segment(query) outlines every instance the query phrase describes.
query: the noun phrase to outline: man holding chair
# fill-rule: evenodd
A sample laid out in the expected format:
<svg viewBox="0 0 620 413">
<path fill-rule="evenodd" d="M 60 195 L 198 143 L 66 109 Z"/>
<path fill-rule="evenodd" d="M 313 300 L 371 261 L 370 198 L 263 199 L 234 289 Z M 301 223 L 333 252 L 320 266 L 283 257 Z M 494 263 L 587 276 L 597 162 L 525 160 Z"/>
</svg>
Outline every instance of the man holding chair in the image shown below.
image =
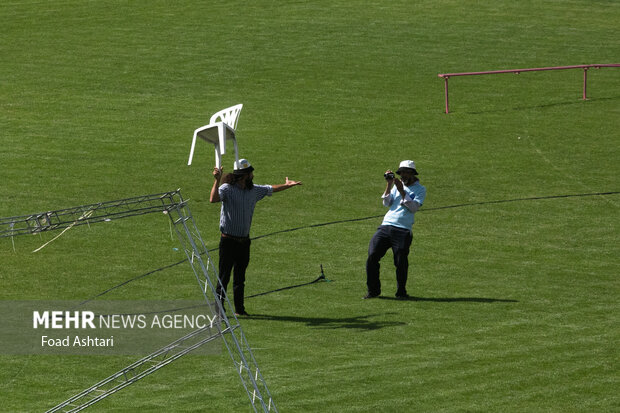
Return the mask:
<svg viewBox="0 0 620 413">
<path fill-rule="evenodd" d="M 253 183 L 254 169 L 246 159 L 235 161 L 233 173 L 222 176 L 223 168 L 215 167 L 213 171 L 214 181 L 211 191 L 210 198 L 211 203 L 222 202 L 220 217 L 220 228 L 221 236 L 219 248 L 219 282 L 215 292 L 222 302 L 234 267 L 233 288 L 233 296 L 236 315 L 248 316 L 244 304 L 244 296 L 245 276 L 250 257 L 250 228 L 256 203 L 265 197 L 300 184 L 301 182 L 289 180 L 287 176 L 284 184 L 274 185 L 257 185 Z"/>
</svg>

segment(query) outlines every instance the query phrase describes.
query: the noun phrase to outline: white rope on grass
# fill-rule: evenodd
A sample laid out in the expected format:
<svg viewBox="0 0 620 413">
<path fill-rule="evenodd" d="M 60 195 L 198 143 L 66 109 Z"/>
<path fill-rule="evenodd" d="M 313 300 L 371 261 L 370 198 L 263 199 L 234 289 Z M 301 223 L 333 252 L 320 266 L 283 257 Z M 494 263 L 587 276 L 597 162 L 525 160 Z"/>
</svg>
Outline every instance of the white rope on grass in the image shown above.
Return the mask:
<svg viewBox="0 0 620 413">
<path fill-rule="evenodd" d="M 84 219 L 88 218 L 92 215 L 94 211 L 93 210 L 89 210 L 81 216 L 79 218 L 66 228 L 59 234 L 55 237 L 38 248 L 33 251 L 33 253 L 35 253 L 39 251 L 45 247 L 49 244 L 57 239 L 74 226 L 80 221 Z"/>
</svg>

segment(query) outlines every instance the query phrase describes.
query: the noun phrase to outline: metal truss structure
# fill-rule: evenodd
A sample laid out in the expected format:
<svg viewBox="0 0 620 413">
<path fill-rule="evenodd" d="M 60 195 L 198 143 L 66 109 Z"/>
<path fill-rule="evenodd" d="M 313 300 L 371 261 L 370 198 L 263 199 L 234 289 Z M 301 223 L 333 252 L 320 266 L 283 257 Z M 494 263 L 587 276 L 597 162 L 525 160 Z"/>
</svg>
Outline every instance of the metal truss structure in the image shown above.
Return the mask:
<svg viewBox="0 0 620 413">
<path fill-rule="evenodd" d="M 194 273 L 202 294 L 208 305 L 218 319 L 213 328 L 199 329 L 184 336 L 155 352 L 141 359 L 50 409 L 47 413 L 58 412 L 78 412 L 145 377 L 186 354 L 209 342 L 221 337 L 223 340 L 255 412 L 260 410 L 277 412 L 277 408 L 264 380 L 237 318 L 234 314 L 229 319 L 224 310 L 224 304 L 233 309 L 227 296 L 223 304 L 215 293 L 218 280 L 217 272 L 185 200 L 181 196 L 180 190 L 174 191 L 82 206 L 66 209 L 14 217 L 0 218 L 0 238 L 26 234 L 33 234 L 80 225 L 106 221 L 158 212 L 168 214 Z"/>
<path fill-rule="evenodd" d="M 0 238 L 28 234 L 34 234 L 76 226 L 147 214 L 157 212 L 161 212 L 174 201 L 175 196 L 180 196 L 180 190 L 170 192 L 142 196 L 75 207 L 66 209 L 43 212 L 28 215 L 0 218 Z"/>
</svg>

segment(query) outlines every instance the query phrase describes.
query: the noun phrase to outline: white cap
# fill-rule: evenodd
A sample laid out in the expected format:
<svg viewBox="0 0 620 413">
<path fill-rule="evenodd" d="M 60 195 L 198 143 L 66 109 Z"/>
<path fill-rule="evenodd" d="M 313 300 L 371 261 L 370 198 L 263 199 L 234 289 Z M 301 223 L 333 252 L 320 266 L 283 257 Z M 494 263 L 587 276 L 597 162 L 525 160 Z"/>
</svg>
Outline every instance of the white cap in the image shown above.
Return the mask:
<svg viewBox="0 0 620 413">
<path fill-rule="evenodd" d="M 244 173 L 248 173 L 254 170 L 254 169 L 250 163 L 247 159 L 238 159 L 240 160 L 234 162 L 234 173 L 238 173 L 242 174 Z"/>
<path fill-rule="evenodd" d="M 403 168 L 412 169 L 414 172 L 414 174 L 418 174 L 417 173 L 416 167 L 414 161 L 410 160 L 405 160 L 401 162 L 400 163 L 398 170 L 396 171 L 399 175 Z"/>
</svg>

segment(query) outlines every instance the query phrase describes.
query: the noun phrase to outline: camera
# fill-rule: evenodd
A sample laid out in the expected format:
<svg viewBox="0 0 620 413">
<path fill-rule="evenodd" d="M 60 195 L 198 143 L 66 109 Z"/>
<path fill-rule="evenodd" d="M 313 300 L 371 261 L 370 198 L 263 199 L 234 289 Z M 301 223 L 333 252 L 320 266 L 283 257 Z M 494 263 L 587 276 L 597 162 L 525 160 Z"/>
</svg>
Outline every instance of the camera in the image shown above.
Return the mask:
<svg viewBox="0 0 620 413">
<path fill-rule="evenodd" d="M 395 174 L 393 172 L 389 172 L 384 174 L 384 178 L 387 180 L 391 180 L 395 178 Z"/>
</svg>

